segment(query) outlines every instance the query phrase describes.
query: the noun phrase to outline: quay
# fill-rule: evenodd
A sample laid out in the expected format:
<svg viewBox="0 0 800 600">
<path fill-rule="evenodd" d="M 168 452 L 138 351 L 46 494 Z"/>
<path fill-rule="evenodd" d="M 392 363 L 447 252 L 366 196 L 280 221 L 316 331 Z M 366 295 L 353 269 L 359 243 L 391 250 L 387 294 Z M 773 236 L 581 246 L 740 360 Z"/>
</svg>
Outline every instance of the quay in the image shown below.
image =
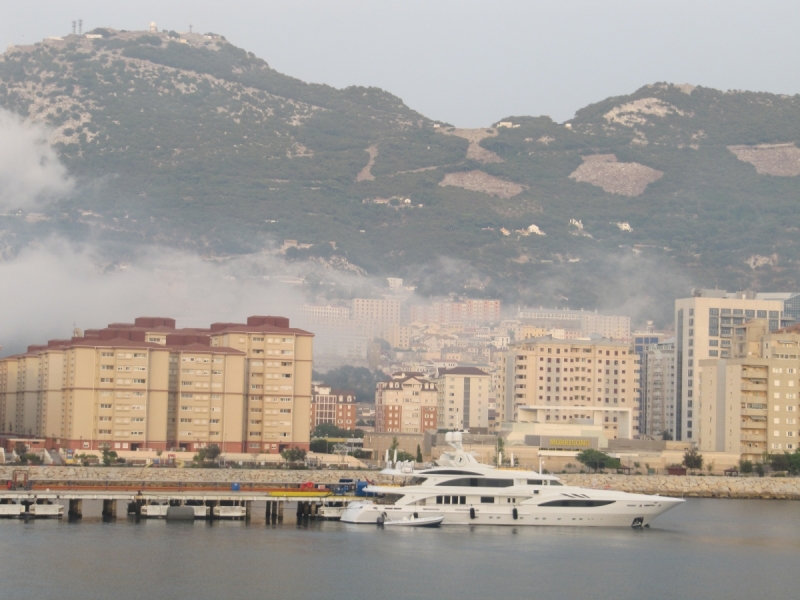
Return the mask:
<svg viewBox="0 0 800 600">
<path fill-rule="evenodd" d="M 127 514 L 145 518 L 190 519 L 236 519 L 251 520 L 254 503 L 264 502 L 265 508 L 264 517 L 267 522 L 282 522 L 287 504 L 295 504 L 297 520 L 316 519 L 324 499 L 330 497 L 330 492 L 322 494 L 310 489 L 306 495 L 293 489 L 243 492 L 234 490 L 226 492 L 201 490 L 182 491 L 106 490 L 52 490 L 10 490 L 0 492 L 0 517 L 13 518 L 59 518 L 63 516 L 65 504 L 68 508 L 67 515 L 70 519 L 82 519 L 84 501 L 102 501 L 102 518 L 112 519 L 117 517 L 118 503 L 127 503 Z M 336 496 L 337 501 L 347 503 L 354 500 L 355 496 Z"/>
</svg>

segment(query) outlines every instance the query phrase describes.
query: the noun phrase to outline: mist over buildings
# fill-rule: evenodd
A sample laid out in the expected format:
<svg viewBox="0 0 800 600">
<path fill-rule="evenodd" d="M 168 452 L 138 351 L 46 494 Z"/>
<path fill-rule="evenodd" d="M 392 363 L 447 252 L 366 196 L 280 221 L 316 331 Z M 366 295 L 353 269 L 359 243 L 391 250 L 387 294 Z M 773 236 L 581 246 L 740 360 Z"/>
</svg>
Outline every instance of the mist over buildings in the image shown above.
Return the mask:
<svg viewBox="0 0 800 600">
<path fill-rule="evenodd" d="M 378 296 L 388 291 L 386 280 L 333 269 L 322 261 L 289 261 L 274 251 L 277 240 L 262 252 L 212 261 L 188 252 L 165 246 L 128 244 L 123 240 L 115 241 L 112 253 L 108 241 L 102 243 L 59 233 L 57 227 L 47 237 L 30 239 L 0 264 L 0 279 L 3 285 L 2 305 L 4 318 L 0 323 L 0 342 L 3 356 L 24 350 L 27 345 L 70 336 L 74 328 L 99 328 L 111 322 L 131 321 L 139 315 L 176 317 L 180 326 L 204 326 L 215 321 L 239 321 L 252 314 L 281 314 L 302 327 L 301 305 L 332 300 L 343 304 L 348 298 Z M 618 254 L 593 256 L 591 263 L 575 264 L 575 272 L 565 271 L 525 283 L 513 298 L 521 305 L 529 303 L 581 308 L 631 316 L 635 324 L 651 318 L 669 324 L 670 314 L 658 314 L 664 299 L 687 293 L 690 286 L 687 278 L 666 260 L 622 251 Z M 79 186 L 48 143 L 50 132 L 44 125 L 28 122 L 9 112 L 0 110 L 0 204 L 4 211 L 24 210 L 30 213 L 86 189 L 103 188 L 103 193 L 113 193 L 113 186 L 102 182 L 81 182 Z M 408 295 L 411 303 L 424 303 L 431 294 L 470 293 L 497 294 L 489 278 L 470 265 L 468 259 L 440 256 L 417 268 L 412 277 L 418 293 Z M 571 298 L 571 277 L 590 277 L 596 283 L 589 298 Z M 508 316 L 513 316 L 514 306 L 508 306 Z"/>
</svg>

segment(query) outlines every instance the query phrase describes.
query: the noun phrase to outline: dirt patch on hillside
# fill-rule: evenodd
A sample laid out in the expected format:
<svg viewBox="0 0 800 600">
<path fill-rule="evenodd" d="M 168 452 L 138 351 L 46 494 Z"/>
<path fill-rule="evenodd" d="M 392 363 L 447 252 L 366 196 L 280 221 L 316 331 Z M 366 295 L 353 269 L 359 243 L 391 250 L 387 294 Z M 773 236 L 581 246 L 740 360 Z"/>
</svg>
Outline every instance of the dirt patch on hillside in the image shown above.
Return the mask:
<svg viewBox="0 0 800 600">
<path fill-rule="evenodd" d="M 459 137 L 469 140 L 469 145 L 467 151 L 466 158 L 478 161 L 482 163 L 494 163 L 505 162 L 502 158 L 495 153 L 480 146 L 479 142 L 483 139 L 490 137 L 494 137 L 498 135 L 496 129 L 487 129 L 483 128 L 475 129 L 462 129 L 457 128 L 450 130 L 440 130 L 446 135 L 450 135 Z"/>
<path fill-rule="evenodd" d="M 793 142 L 785 144 L 767 144 L 752 146 L 740 145 L 727 147 L 741 161 L 749 163 L 755 166 L 757 173 L 764 175 L 782 176 L 787 177 L 800 175 L 800 151 Z"/>
<path fill-rule="evenodd" d="M 676 107 L 657 98 L 650 97 L 633 101 L 614 108 L 605 114 L 604 117 L 609 124 L 616 123 L 628 127 L 633 127 L 637 125 L 643 125 L 647 123 L 647 116 L 665 117 L 672 114 L 683 116 L 687 114 Z"/>
<path fill-rule="evenodd" d="M 357 182 L 374 180 L 376 178 L 371 173 L 371 169 L 373 166 L 378 153 L 377 146 L 372 145 L 365 150 L 369 155 L 369 159 L 367 163 L 358 174 L 356 178 Z"/>
<path fill-rule="evenodd" d="M 600 187 L 606 192 L 629 196 L 637 196 L 643 193 L 649 184 L 663 177 L 664 172 L 636 163 L 620 163 L 612 153 L 605 155 L 596 155 L 583 157 L 584 163 L 577 168 L 569 177 L 579 182 L 584 182 Z"/>
<path fill-rule="evenodd" d="M 469 172 L 453 173 L 447 174 L 439 184 L 441 186 L 451 186 L 460 187 L 472 191 L 480 192 L 485 194 L 502 198 L 510 198 L 519 194 L 528 187 L 498 178 L 478 170 L 474 170 Z"/>
</svg>

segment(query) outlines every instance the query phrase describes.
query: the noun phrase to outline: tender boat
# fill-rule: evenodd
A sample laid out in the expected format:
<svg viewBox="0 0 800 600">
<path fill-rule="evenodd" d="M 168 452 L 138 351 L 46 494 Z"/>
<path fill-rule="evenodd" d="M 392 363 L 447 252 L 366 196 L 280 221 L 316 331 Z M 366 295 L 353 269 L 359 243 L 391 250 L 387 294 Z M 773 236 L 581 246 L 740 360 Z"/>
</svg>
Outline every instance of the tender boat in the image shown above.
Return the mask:
<svg viewBox="0 0 800 600">
<path fill-rule="evenodd" d="M 446 438 L 454 451 L 444 453 L 433 468 L 416 471 L 411 463 L 396 463 L 394 468 L 383 469 L 382 474 L 403 478 L 407 482 L 403 486 L 371 485 L 364 490 L 378 495 L 377 501 L 359 501 L 349 504 L 342 514 L 341 522 L 376 524 L 382 516 L 386 522 L 403 520 L 416 514 L 421 518 L 443 516 L 442 524 L 541 526 L 647 527 L 655 518 L 684 501 L 677 498 L 628 493 L 610 490 L 598 490 L 564 485 L 557 477 L 524 470 L 498 468 L 480 463 L 470 454 L 463 451 L 461 433 L 451 431 Z"/>
<path fill-rule="evenodd" d="M 437 527 L 444 521 L 444 515 L 435 516 L 419 517 L 416 513 L 409 516 L 405 516 L 398 520 L 387 520 L 385 516 L 380 516 L 377 524 L 386 527 L 419 527 L 430 528 Z"/>
<path fill-rule="evenodd" d="M 319 508 L 318 513 L 318 517 L 322 519 L 333 520 L 339 520 L 347 506 L 347 502 L 340 498 L 338 499 L 325 499 Z"/>
</svg>

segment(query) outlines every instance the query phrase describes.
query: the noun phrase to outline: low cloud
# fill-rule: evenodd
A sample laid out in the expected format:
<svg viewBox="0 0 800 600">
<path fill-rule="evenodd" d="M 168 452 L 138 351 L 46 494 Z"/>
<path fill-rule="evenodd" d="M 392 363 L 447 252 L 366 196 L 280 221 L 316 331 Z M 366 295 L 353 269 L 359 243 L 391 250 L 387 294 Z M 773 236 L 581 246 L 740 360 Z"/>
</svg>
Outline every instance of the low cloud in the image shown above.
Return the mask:
<svg viewBox="0 0 800 600">
<path fill-rule="evenodd" d="M 60 162 L 57 154 L 49 144 L 49 131 L 44 125 L 25 120 L 13 113 L 4 109 L 0 109 L 0 209 L 34 209 L 46 202 L 69 194 L 74 186 L 74 181 L 68 174 L 67 170 Z"/>
</svg>

